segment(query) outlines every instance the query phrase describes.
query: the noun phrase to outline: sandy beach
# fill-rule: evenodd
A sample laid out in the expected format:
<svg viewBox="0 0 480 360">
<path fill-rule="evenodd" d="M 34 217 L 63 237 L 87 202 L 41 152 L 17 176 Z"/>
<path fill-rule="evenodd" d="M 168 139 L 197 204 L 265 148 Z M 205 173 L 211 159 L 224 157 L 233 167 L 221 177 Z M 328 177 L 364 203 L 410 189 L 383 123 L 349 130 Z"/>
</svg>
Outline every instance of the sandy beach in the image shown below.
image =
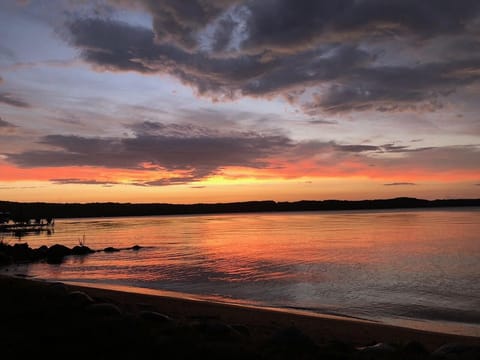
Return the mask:
<svg viewBox="0 0 480 360">
<path fill-rule="evenodd" d="M 54 358 L 70 354 L 74 357 L 90 356 L 95 353 L 97 358 L 112 358 L 116 356 L 143 358 L 157 358 L 165 355 L 170 358 L 263 358 L 373 358 L 430 358 L 432 354 L 441 355 L 438 349 L 447 344 L 459 344 L 455 351 L 472 356 L 479 356 L 480 338 L 429 332 L 364 321 L 323 316 L 311 316 L 304 314 L 234 305 L 167 296 L 158 296 L 60 283 L 50 283 L 15 277 L 0 276 L 1 298 L 0 314 L 3 351 L 6 356 L 36 355 L 41 351 Z"/>
</svg>

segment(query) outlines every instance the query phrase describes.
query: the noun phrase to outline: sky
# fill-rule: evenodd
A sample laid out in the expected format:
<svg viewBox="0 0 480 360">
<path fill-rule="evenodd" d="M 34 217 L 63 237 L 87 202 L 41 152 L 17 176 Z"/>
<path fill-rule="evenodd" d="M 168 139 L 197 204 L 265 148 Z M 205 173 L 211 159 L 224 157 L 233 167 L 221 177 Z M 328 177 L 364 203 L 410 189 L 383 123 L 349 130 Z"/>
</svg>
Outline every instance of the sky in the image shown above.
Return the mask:
<svg viewBox="0 0 480 360">
<path fill-rule="evenodd" d="M 207 203 L 258 200 L 286 201 L 335 199 L 356 200 L 408 196 L 429 199 L 480 198 L 480 1 L 476 0 L 129 0 L 1 0 L 0 5 L 0 200 L 62 202 L 130 202 Z"/>
</svg>

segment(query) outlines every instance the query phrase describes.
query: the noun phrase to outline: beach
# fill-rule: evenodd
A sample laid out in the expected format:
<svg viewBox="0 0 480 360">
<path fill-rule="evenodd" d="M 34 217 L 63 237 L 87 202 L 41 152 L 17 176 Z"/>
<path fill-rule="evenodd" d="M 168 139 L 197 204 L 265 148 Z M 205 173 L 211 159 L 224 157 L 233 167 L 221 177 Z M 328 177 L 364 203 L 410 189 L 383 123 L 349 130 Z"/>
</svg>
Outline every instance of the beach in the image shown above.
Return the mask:
<svg viewBox="0 0 480 360">
<path fill-rule="evenodd" d="M 46 354 L 51 358 L 93 356 L 97 358 L 129 357 L 142 358 L 259 358 L 263 359 L 292 358 L 420 358 L 429 358 L 434 355 L 442 356 L 442 347 L 449 343 L 445 357 L 450 350 L 469 357 L 457 357 L 453 358 L 478 358 L 480 338 L 430 332 L 392 326 L 369 321 L 327 316 L 314 316 L 305 314 L 169 296 L 158 296 L 60 283 L 52 283 L 12 276 L 0 276 L 1 295 L 0 306 L 2 352 L 6 357 L 13 356 L 19 357 Z"/>
</svg>

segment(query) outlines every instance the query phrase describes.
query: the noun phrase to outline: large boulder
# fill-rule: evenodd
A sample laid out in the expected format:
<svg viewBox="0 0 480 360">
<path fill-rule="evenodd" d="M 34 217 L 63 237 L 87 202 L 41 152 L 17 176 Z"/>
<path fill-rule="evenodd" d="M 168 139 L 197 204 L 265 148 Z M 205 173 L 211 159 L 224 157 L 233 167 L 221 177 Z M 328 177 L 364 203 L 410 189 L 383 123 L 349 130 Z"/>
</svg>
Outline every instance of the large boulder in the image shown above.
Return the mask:
<svg viewBox="0 0 480 360">
<path fill-rule="evenodd" d="M 449 343 L 445 344 L 437 349 L 432 353 L 433 358 L 438 359 L 472 360 L 476 360 L 480 359 L 480 345 L 475 345 L 456 343 Z"/>
<path fill-rule="evenodd" d="M 12 259 L 9 255 L 2 251 L 0 251 L 0 266 L 10 265 L 12 263 Z"/>
<path fill-rule="evenodd" d="M 83 245 L 81 246 L 76 246 L 71 250 L 71 254 L 74 255 L 85 255 L 90 254 L 96 252 L 87 246 L 83 246 Z"/>
<path fill-rule="evenodd" d="M 27 243 L 15 243 L 11 249 L 11 255 L 14 261 L 17 262 L 30 262 L 33 258 L 34 257 L 33 250 L 29 247 Z"/>
<path fill-rule="evenodd" d="M 68 294 L 68 297 L 72 305 L 76 307 L 85 307 L 94 304 L 94 300 L 87 294 L 81 291 L 73 291 Z"/>
<path fill-rule="evenodd" d="M 46 256 L 47 263 L 52 264 L 59 264 L 64 261 L 63 260 L 65 256 L 70 255 L 72 253 L 71 249 L 63 245 L 56 244 L 48 248 Z"/>
<path fill-rule="evenodd" d="M 90 313 L 95 315 L 107 317 L 119 317 L 123 314 L 122 313 L 121 309 L 116 305 L 111 303 L 97 303 L 90 305 L 87 309 Z"/>
</svg>

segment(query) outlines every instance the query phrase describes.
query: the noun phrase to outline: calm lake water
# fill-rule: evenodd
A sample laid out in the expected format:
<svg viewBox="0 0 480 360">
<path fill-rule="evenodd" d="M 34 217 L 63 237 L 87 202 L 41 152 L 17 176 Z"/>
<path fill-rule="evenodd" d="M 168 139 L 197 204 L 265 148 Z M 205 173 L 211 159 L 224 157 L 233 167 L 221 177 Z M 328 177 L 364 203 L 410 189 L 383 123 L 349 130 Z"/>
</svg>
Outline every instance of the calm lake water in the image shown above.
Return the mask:
<svg viewBox="0 0 480 360">
<path fill-rule="evenodd" d="M 4 242 L 27 242 L 33 247 L 58 243 L 72 247 L 82 240 L 94 250 L 111 246 L 121 248 L 137 244 L 146 247 L 138 251 L 127 250 L 115 253 L 100 252 L 84 257 L 70 257 L 61 265 L 36 264 L 9 268 L 9 273 L 18 272 L 48 280 L 91 282 L 179 292 L 222 301 L 351 316 L 411 327 L 480 336 L 480 208 L 423 210 L 279 213 L 79 219 L 57 220 L 54 234 L 31 235 L 20 239 L 4 237 Z"/>
</svg>

